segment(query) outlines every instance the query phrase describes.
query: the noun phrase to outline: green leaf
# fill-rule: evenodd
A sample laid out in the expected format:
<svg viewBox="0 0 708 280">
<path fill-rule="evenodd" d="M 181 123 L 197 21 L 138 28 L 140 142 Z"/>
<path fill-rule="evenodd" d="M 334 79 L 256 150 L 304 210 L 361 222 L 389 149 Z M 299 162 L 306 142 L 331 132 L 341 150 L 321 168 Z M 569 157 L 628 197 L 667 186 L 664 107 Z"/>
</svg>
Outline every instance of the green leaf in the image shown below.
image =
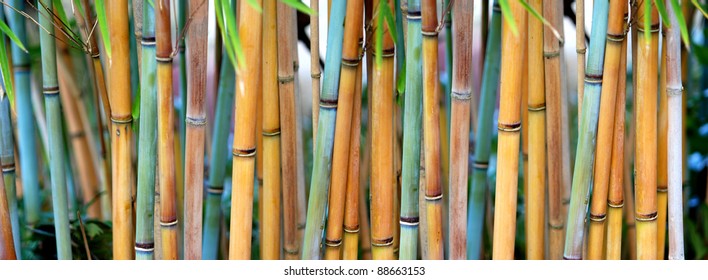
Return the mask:
<svg viewBox="0 0 708 280">
<path fill-rule="evenodd" d="M 397 81 L 396 89 L 399 96 L 403 96 L 405 92 L 406 82 L 406 61 L 404 60 L 402 65 L 401 70 L 398 74 Z"/>
<path fill-rule="evenodd" d="M 95 7 L 97 15 L 97 19 L 99 27 L 101 33 L 101 37 L 105 48 L 106 53 L 109 58 L 111 57 L 111 51 L 110 36 L 107 19 L 105 6 L 104 4 L 104 0 L 95 0 Z"/>
<path fill-rule="evenodd" d="M 666 7 L 663 0 L 655 0 L 656 7 L 659 13 L 662 22 L 666 27 L 670 27 L 670 21 Z"/>
<path fill-rule="evenodd" d="M 5 39 L 0 35 L 0 73 L 2 76 L 3 87 L 0 90 L 0 101 L 5 95 L 5 91 L 10 99 L 10 104 L 14 104 L 14 94 L 10 66 L 9 60 L 7 55 L 7 51 Z"/>
<path fill-rule="evenodd" d="M 215 0 L 214 4 L 215 8 L 215 14 L 217 25 L 218 25 L 223 44 L 226 50 L 227 55 L 232 64 L 233 65 L 237 65 L 237 60 L 236 62 L 234 51 L 230 41 L 226 34 L 225 27 L 224 18 L 222 8 L 223 8 L 222 4 L 222 0 Z"/>
<path fill-rule="evenodd" d="M 303 13 L 308 15 L 312 15 L 316 13 L 316 11 L 315 11 L 309 7 L 299 0 L 280 0 L 280 1 L 289 6 Z"/>
<path fill-rule="evenodd" d="M 644 28 L 644 39 L 648 41 L 651 39 L 651 3 L 648 3 L 644 2 L 643 20 Z"/>
<path fill-rule="evenodd" d="M 515 37 L 518 37 L 519 33 L 512 13 L 509 5 L 508 0 L 499 0 L 499 4 L 501 8 L 502 12 L 502 15 L 505 21 L 509 26 L 510 27 L 512 32 Z"/>
<path fill-rule="evenodd" d="M 686 20 L 684 16 L 678 0 L 671 0 L 671 6 L 673 11 L 675 12 L 679 26 L 680 31 L 682 40 L 685 46 L 690 48 L 690 44 L 687 25 Z"/>
<path fill-rule="evenodd" d="M 236 61 L 235 65 L 239 68 L 243 66 L 243 62 L 245 61 L 245 55 L 242 48 L 239 34 L 238 33 L 238 25 L 235 14 L 233 10 L 228 1 L 221 1 L 222 7 L 222 13 L 225 19 L 225 23 L 223 26 L 226 28 L 225 32 L 228 38 L 224 38 L 224 42 L 225 41 L 229 40 L 232 47 L 232 51 L 236 57 Z"/>
<path fill-rule="evenodd" d="M 700 3 L 697 2 L 697 0 L 691 0 L 692 4 L 702 13 L 705 18 L 708 18 L 708 13 Z"/>
<path fill-rule="evenodd" d="M 22 50 L 26 53 L 28 53 L 27 49 L 25 47 L 16 35 L 6 24 L 5 22 L 0 20 L 0 30 L 6 35 Z"/>
<path fill-rule="evenodd" d="M 558 40 L 562 40 L 562 38 L 558 30 L 547 21 L 539 12 L 529 5 L 527 1 L 521 0 L 519 1 L 526 10 L 532 15 L 540 21 L 541 21 L 543 25 L 549 28 L 554 35 Z"/>
<path fill-rule="evenodd" d="M 262 13 L 262 8 L 257 1 L 258 0 L 247 0 L 247 4 L 248 4 L 255 10 L 260 13 Z"/>
<path fill-rule="evenodd" d="M 84 10 L 83 6 L 79 0 L 73 0 L 72 3 L 73 3 L 73 7 L 77 10 L 78 10 L 78 14 L 82 16 L 86 15 L 86 14 Z"/>
<path fill-rule="evenodd" d="M 131 112 L 133 120 L 133 123 L 137 123 L 138 120 L 140 116 L 140 108 L 141 94 L 141 90 L 139 86 L 138 88 L 137 86 L 135 95 L 135 99 L 133 102 L 132 112 Z M 137 126 L 133 126 L 134 128 Z"/>
<path fill-rule="evenodd" d="M 69 21 L 66 13 L 61 0 L 52 0 L 53 5 L 54 13 L 59 19 L 64 24 L 68 25 Z"/>
<path fill-rule="evenodd" d="M 395 19 L 391 10 L 389 6 L 385 2 L 380 2 L 385 4 L 382 7 L 382 13 L 389 31 L 388 33 L 389 33 L 395 45 L 396 43 L 397 45 L 397 39 L 396 32 L 392 32 L 392 30 L 396 30 L 396 28 Z"/>
<path fill-rule="evenodd" d="M 147 0 L 148 4 L 154 9 L 154 4 L 153 0 Z"/>
</svg>

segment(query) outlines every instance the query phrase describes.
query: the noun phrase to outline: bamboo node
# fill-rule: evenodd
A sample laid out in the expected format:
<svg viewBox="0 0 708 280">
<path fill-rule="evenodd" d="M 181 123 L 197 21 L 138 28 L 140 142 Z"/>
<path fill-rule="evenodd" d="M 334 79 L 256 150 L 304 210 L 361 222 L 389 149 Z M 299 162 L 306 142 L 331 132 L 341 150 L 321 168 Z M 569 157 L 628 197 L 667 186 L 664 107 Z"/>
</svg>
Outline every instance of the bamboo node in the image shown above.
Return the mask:
<svg viewBox="0 0 708 280">
<path fill-rule="evenodd" d="M 407 217 L 401 216 L 399 222 L 400 225 L 409 226 L 417 226 L 419 223 L 419 217 Z"/>
<path fill-rule="evenodd" d="M 92 54 L 91 57 L 95 59 L 101 58 L 100 57 L 100 53 L 94 53 L 96 54 Z"/>
<path fill-rule="evenodd" d="M 380 239 L 376 239 L 372 238 L 371 243 L 372 246 L 379 247 L 385 247 L 389 246 L 393 244 L 393 237 L 388 237 L 390 238 Z"/>
<path fill-rule="evenodd" d="M 670 87 L 667 86 L 666 90 L 667 94 L 667 96 L 671 97 L 672 96 L 681 96 L 683 92 L 684 88 L 681 86 L 680 88 Z"/>
<path fill-rule="evenodd" d="M 161 221 L 159 222 L 160 226 L 164 227 L 168 227 L 175 226 L 177 225 L 178 221 L 176 218 L 174 221 L 170 221 L 166 222 Z"/>
<path fill-rule="evenodd" d="M 156 56 L 156 61 L 162 63 L 168 63 L 173 61 L 173 60 L 172 56 L 163 57 L 159 56 Z"/>
<path fill-rule="evenodd" d="M 315 79 L 319 79 L 321 76 L 321 72 L 316 72 L 318 73 L 313 73 L 311 74 L 311 78 Z"/>
<path fill-rule="evenodd" d="M 544 111 L 546 108 L 546 102 L 539 104 L 534 104 L 528 105 L 528 111 L 531 112 L 537 112 Z"/>
<path fill-rule="evenodd" d="M 624 41 L 626 33 L 619 34 L 609 33 L 608 31 L 606 38 L 607 41 L 620 43 Z"/>
<path fill-rule="evenodd" d="M 262 135 L 268 137 L 276 136 L 281 134 L 281 132 L 280 128 L 275 128 L 277 129 L 269 130 L 264 130 L 262 131 Z"/>
<path fill-rule="evenodd" d="M 320 99 L 319 106 L 322 108 L 328 108 L 333 109 L 337 108 L 337 106 L 338 100 L 336 99 L 331 100 L 327 99 Z"/>
<path fill-rule="evenodd" d="M 255 156 L 256 152 L 256 150 L 255 148 L 247 149 L 241 149 L 233 148 L 232 151 L 232 155 L 238 157 L 251 157 Z"/>
<path fill-rule="evenodd" d="M 358 233 L 360 230 L 358 223 L 357 225 L 353 227 L 343 226 L 343 228 L 344 232 L 349 233 Z"/>
<path fill-rule="evenodd" d="M 591 221 L 600 222 L 605 220 L 606 218 L 606 214 L 596 214 L 590 213 L 590 219 Z"/>
<path fill-rule="evenodd" d="M 560 55 L 560 51 L 551 51 L 547 52 L 544 52 L 544 57 L 548 59 L 561 56 Z"/>
<path fill-rule="evenodd" d="M 658 216 L 657 212 L 653 212 L 653 213 L 646 214 L 636 213 L 635 216 L 635 220 L 638 221 L 643 222 L 656 220 Z"/>
<path fill-rule="evenodd" d="M 518 122 L 509 124 L 499 123 L 498 126 L 498 130 L 504 132 L 516 132 L 520 131 L 521 127 L 521 122 Z"/>
<path fill-rule="evenodd" d="M 428 196 L 426 193 L 425 198 L 425 200 L 429 201 L 433 201 L 442 200 L 443 196 L 443 194 L 441 194 L 434 196 Z"/>
<path fill-rule="evenodd" d="M 344 66 L 346 66 L 354 68 L 358 67 L 359 63 L 359 60 L 357 59 L 350 59 L 342 58 L 341 63 Z"/>
<path fill-rule="evenodd" d="M 25 64 L 20 64 L 22 65 L 13 65 L 14 72 L 23 72 L 21 73 L 29 72 L 30 68 L 30 66 Z"/>
<path fill-rule="evenodd" d="M 383 50 L 381 56 L 383 58 L 390 58 L 394 56 L 395 54 L 395 50 L 394 48 L 390 48 L 390 49 Z"/>
<path fill-rule="evenodd" d="M 451 91 L 451 97 L 458 100 L 470 100 L 472 95 L 471 91 L 463 92 Z"/>
<path fill-rule="evenodd" d="M 325 238 L 325 245 L 328 247 L 339 247 L 342 243 L 342 239 L 332 240 Z"/>
<path fill-rule="evenodd" d="M 421 11 L 419 10 L 414 11 L 408 10 L 407 14 L 406 16 L 408 20 L 419 20 L 422 18 L 421 13 Z"/>
<path fill-rule="evenodd" d="M 289 249 L 285 248 L 283 249 L 286 254 L 293 255 L 299 255 L 299 248 L 297 249 Z"/>
<path fill-rule="evenodd" d="M 295 77 L 294 75 L 290 75 L 286 76 L 278 76 L 278 82 L 281 84 L 285 84 L 294 81 Z"/>
<path fill-rule="evenodd" d="M 664 185 L 659 185 L 661 186 L 657 186 L 657 192 L 665 193 L 668 192 L 668 187 Z"/>
<path fill-rule="evenodd" d="M 439 32 L 437 29 L 433 31 L 421 31 L 421 34 L 426 37 L 437 37 Z"/>
<path fill-rule="evenodd" d="M 577 54 L 584 55 L 586 52 L 586 48 L 577 48 L 576 51 Z"/>
<path fill-rule="evenodd" d="M 587 74 L 586 72 L 584 80 L 587 83 L 596 84 L 600 84 L 602 83 L 603 75 L 601 74 L 597 75 L 591 74 Z"/>
<path fill-rule="evenodd" d="M 221 186 L 212 186 L 207 184 L 207 193 L 214 194 L 222 194 L 223 192 L 223 187 Z"/>
<path fill-rule="evenodd" d="M 562 222 L 558 224 L 555 224 L 551 222 L 548 223 L 548 224 L 551 229 L 562 230 L 564 227 L 564 223 Z"/>
<path fill-rule="evenodd" d="M 6 165 L 2 165 L 2 172 L 5 173 L 9 173 L 14 172 L 16 168 L 14 163 Z"/>
<path fill-rule="evenodd" d="M 43 90 L 44 95 L 58 95 L 60 91 L 58 86 L 53 86 L 55 87 L 44 87 Z"/>
<path fill-rule="evenodd" d="M 489 164 L 487 161 L 482 162 L 480 161 L 474 161 L 473 164 L 473 168 L 477 169 L 484 170 L 488 168 Z"/>
<path fill-rule="evenodd" d="M 306 226 L 304 223 L 300 223 L 297 225 L 297 229 L 300 230 L 305 229 L 305 225 Z"/>
<path fill-rule="evenodd" d="M 111 122 L 115 124 L 127 124 L 132 123 L 133 120 L 131 115 L 129 114 L 126 116 L 111 117 Z"/>
<path fill-rule="evenodd" d="M 655 23 L 657 24 L 652 24 L 649 31 L 650 33 L 654 33 L 659 32 L 660 28 L 660 23 Z M 639 24 L 638 23 L 636 28 L 638 32 L 643 33 L 645 30 L 645 28 Z"/>
<path fill-rule="evenodd" d="M 577 257 L 565 256 L 564 254 L 563 259 L 564 260 L 582 260 L 582 257 Z"/>
<path fill-rule="evenodd" d="M 155 37 L 142 37 L 141 41 L 141 45 L 144 46 L 152 46 L 156 45 Z"/>
<path fill-rule="evenodd" d="M 608 206 L 612 208 L 622 208 L 624 206 L 624 202 L 622 201 L 621 201 L 618 203 L 612 202 L 608 200 Z"/>
<path fill-rule="evenodd" d="M 186 117 L 185 121 L 187 125 L 188 124 L 194 126 L 205 126 L 207 122 L 206 118 L 200 118 Z"/>
<path fill-rule="evenodd" d="M 77 131 L 79 132 L 74 132 L 70 133 L 70 138 L 75 139 L 75 138 L 79 138 L 85 136 L 85 132 L 83 131 Z"/>
<path fill-rule="evenodd" d="M 493 12 L 500 12 L 502 11 L 500 5 L 496 2 L 494 2 L 492 9 Z"/>
</svg>

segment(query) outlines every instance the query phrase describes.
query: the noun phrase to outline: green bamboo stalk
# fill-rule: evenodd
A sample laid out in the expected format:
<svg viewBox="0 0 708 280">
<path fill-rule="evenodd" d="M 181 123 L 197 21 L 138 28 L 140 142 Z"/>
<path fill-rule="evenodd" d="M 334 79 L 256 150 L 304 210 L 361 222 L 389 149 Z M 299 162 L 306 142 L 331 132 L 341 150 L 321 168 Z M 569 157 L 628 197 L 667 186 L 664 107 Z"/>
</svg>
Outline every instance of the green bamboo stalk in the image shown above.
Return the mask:
<svg viewBox="0 0 708 280">
<path fill-rule="evenodd" d="M 331 172 L 330 167 L 333 149 L 335 121 L 336 117 L 340 67 L 342 54 L 343 24 L 347 0 L 334 1 L 331 13 L 327 46 L 328 51 L 326 55 L 324 79 L 319 105 L 320 109 L 317 130 L 316 146 L 314 153 L 314 160 L 309 197 L 302 255 L 302 259 L 319 259 L 322 232 L 324 227 L 325 210 L 327 205 L 328 189 Z"/>
<path fill-rule="evenodd" d="M 408 61 L 406 63 L 406 81 L 404 117 L 403 142 L 401 206 L 400 227 L 400 242 L 399 259 L 404 260 L 412 260 L 417 258 L 418 250 L 419 212 L 418 201 L 419 197 L 418 190 L 419 186 L 422 121 L 422 62 L 421 7 L 420 0 L 408 0 L 406 49 Z"/>
<path fill-rule="evenodd" d="M 472 175 L 471 188 L 469 195 L 467 230 L 467 259 L 481 259 L 481 252 L 487 180 L 487 172 L 489 164 L 491 145 L 493 134 L 492 120 L 497 98 L 497 85 L 499 81 L 499 77 L 501 54 L 500 50 L 501 38 L 501 11 L 498 0 L 495 0 L 492 9 L 491 23 L 484 62 L 483 80 L 481 87 L 481 97 L 479 106 L 477 122 L 477 134 Z"/>
<path fill-rule="evenodd" d="M 46 7 L 46 9 L 40 9 L 41 16 L 39 20 L 41 27 L 40 43 L 42 52 L 42 80 L 47 120 L 47 127 L 49 146 L 49 151 L 53 209 L 56 234 L 57 255 L 59 259 L 66 260 L 72 259 L 68 213 L 65 165 L 64 143 L 59 95 L 60 93 L 57 81 L 56 51 L 54 34 L 53 19 L 50 13 L 53 9 L 52 2 L 47 0 L 38 0 L 38 5 Z"/>
<path fill-rule="evenodd" d="M 563 259 L 582 259 L 584 225 L 589 201 L 590 187 L 592 183 L 595 148 L 595 140 L 597 133 L 604 59 L 606 33 L 608 21 L 608 0 L 594 1 L 591 37 L 585 80 L 583 106 L 580 122 L 577 151 L 570 203 L 567 221 L 566 239 Z"/>
<path fill-rule="evenodd" d="M 2 167 L 7 203 L 8 203 L 13 236 L 14 246 L 17 259 L 21 259 L 20 230 L 15 182 L 16 177 L 15 172 L 14 147 L 13 130 L 10 108 L 9 97 L 4 97 L 0 104 L 0 162 Z"/>
<path fill-rule="evenodd" d="M 175 1 L 175 6 L 177 17 L 176 27 L 177 45 L 179 52 L 178 58 L 179 68 L 179 85 L 178 89 L 179 95 L 179 101 L 176 106 L 177 125 L 176 126 L 179 142 L 179 159 L 175 162 L 177 171 L 176 176 L 178 177 L 176 181 L 177 215 L 178 221 L 183 221 L 177 224 L 178 228 L 178 250 L 179 260 L 184 258 L 184 234 L 185 224 L 183 223 L 185 214 L 184 205 L 185 182 L 184 177 L 186 133 L 186 117 L 188 76 L 187 73 L 187 62 L 185 42 L 184 37 L 181 37 L 184 31 L 187 17 L 188 1 Z"/>
<path fill-rule="evenodd" d="M 18 142 L 18 150 L 22 172 L 23 201 L 26 226 L 32 227 L 39 222 L 40 208 L 40 192 L 38 179 L 36 142 L 34 112 L 31 104 L 30 79 L 30 59 L 29 54 L 20 49 L 17 45 L 12 44 L 12 58 L 15 77 L 15 108 L 17 116 Z M 5 10 L 7 15 L 10 27 L 23 44 L 27 46 L 26 31 L 26 27 L 24 17 L 8 8 L 7 6 Z M 25 5 L 24 0 L 11 0 L 9 5 L 18 10 L 24 10 Z"/>
<path fill-rule="evenodd" d="M 141 49 L 141 73 L 140 124 L 140 128 L 138 148 L 137 188 L 136 229 L 135 248 L 136 260 L 149 260 L 154 258 L 154 192 L 156 164 L 157 124 L 156 60 L 155 39 L 155 17 L 154 8 L 150 5 L 143 5 Z"/>
</svg>

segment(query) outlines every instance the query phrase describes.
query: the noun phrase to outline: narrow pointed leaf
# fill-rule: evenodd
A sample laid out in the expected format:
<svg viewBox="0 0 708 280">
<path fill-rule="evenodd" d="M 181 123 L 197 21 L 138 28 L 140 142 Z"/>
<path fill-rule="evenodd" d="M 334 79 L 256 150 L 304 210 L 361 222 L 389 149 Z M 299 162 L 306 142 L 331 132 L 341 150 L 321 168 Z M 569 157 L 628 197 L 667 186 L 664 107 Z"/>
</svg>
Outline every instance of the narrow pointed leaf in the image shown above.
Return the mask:
<svg viewBox="0 0 708 280">
<path fill-rule="evenodd" d="M 308 15 L 312 15 L 316 13 L 316 11 L 315 11 L 301 1 L 299 0 L 280 0 L 280 1 L 297 10 L 303 13 Z"/>
<path fill-rule="evenodd" d="M 0 21 L 0 30 L 7 36 L 21 49 L 25 52 L 28 53 L 27 49 L 25 47 L 13 31 L 8 27 L 4 21 Z"/>
<path fill-rule="evenodd" d="M 101 38 L 104 45 L 107 56 L 110 58 L 111 54 L 110 36 L 104 0 L 95 0 L 95 6 L 99 28 L 101 33 Z"/>
</svg>

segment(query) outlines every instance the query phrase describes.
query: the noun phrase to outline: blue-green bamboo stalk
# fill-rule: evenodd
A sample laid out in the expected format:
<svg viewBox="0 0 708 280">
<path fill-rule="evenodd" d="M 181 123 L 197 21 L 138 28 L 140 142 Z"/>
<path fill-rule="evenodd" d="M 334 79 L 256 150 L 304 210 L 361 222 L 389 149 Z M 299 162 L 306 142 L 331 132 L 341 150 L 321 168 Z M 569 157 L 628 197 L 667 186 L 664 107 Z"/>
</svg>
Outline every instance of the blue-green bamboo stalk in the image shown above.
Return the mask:
<svg viewBox="0 0 708 280">
<path fill-rule="evenodd" d="M 57 70 L 56 49 L 54 33 L 53 16 L 49 13 L 53 10 L 52 1 L 48 0 L 38 0 L 37 6 L 47 8 L 40 11 L 39 21 L 41 25 L 40 32 L 40 38 L 42 69 L 42 80 L 46 114 L 49 152 L 51 184 L 57 254 L 58 259 L 71 261 L 72 257 L 68 213 L 64 140 L 63 136 L 61 106 L 59 96 L 60 92 L 57 81 Z"/>
<path fill-rule="evenodd" d="M 608 0 L 594 0 L 591 36 L 588 58 L 585 74 L 584 93 L 581 114 L 577 150 L 570 202 L 568 215 L 566 237 L 563 259 L 582 259 L 584 228 L 593 176 L 595 145 L 599 113 L 601 85 L 603 72 L 605 44 L 608 14 Z"/>
<path fill-rule="evenodd" d="M 184 32 L 188 6 L 186 1 L 177 1 L 175 7 L 177 10 L 177 34 L 179 53 L 179 93 L 180 95 L 178 104 L 176 104 L 177 110 L 177 125 L 180 148 L 181 166 L 175 166 L 176 170 L 184 170 L 185 162 L 186 125 L 187 89 L 187 72 L 185 39 L 180 35 Z M 176 194 L 177 200 L 177 216 L 179 221 L 184 221 L 184 205 L 183 201 L 184 193 L 184 171 L 177 171 L 182 174 L 182 184 L 174 186 L 177 188 Z M 178 223 L 178 244 L 184 244 L 184 223 Z M 178 246 L 178 251 L 179 259 L 184 259 L 184 246 Z"/>
<path fill-rule="evenodd" d="M 222 216 L 221 205 L 221 197 L 224 190 L 224 185 L 228 155 L 226 148 L 230 130 L 230 126 L 235 88 L 235 82 L 233 78 L 235 74 L 234 68 L 227 56 L 223 55 L 221 61 L 221 69 L 219 78 L 217 106 L 215 114 L 214 135 L 212 136 L 211 151 L 208 179 L 206 183 L 206 202 L 202 250 L 202 258 L 205 260 L 213 260 L 217 259 L 219 244 L 220 220 Z"/>
<path fill-rule="evenodd" d="M 336 114 L 336 107 L 338 96 L 339 79 L 342 51 L 344 19 L 346 11 L 346 0 L 332 1 L 328 36 L 324 78 L 320 99 L 319 117 L 315 144 L 313 170 L 310 189 L 303 248 L 302 259 L 319 259 L 325 220 L 325 212 L 328 200 L 328 191 L 330 179 Z"/>
<path fill-rule="evenodd" d="M 20 159 L 20 166 L 22 170 L 22 178 L 24 213 L 27 226 L 32 227 L 39 222 L 40 210 L 41 203 L 37 169 L 38 166 L 37 161 L 38 156 L 36 149 L 35 120 L 31 102 L 30 75 L 30 62 L 29 54 L 24 52 L 16 45 L 12 43 L 12 57 L 15 81 L 15 108 L 17 116 L 18 136 L 18 151 Z M 21 42 L 27 47 L 25 18 L 7 6 L 6 11 L 10 27 Z M 18 10 L 24 10 L 24 0 L 11 0 L 10 5 Z"/>
<path fill-rule="evenodd" d="M 150 260 L 154 258 L 154 203 L 157 139 L 157 104 L 155 34 L 155 19 L 154 8 L 150 5 L 143 5 L 143 17 L 141 45 L 141 79 L 140 118 L 139 148 L 137 183 L 136 235 L 135 240 L 135 260 Z"/>
<path fill-rule="evenodd" d="M 407 38 L 406 51 L 408 59 L 406 63 L 406 83 L 404 107 L 404 124 L 402 168 L 400 231 L 399 260 L 412 260 L 417 258 L 418 248 L 419 216 L 419 207 L 418 200 L 421 150 L 422 114 L 422 58 L 421 7 L 420 0 L 408 0 Z"/>
<path fill-rule="evenodd" d="M 2 170 L 5 188 L 12 228 L 16 256 L 18 260 L 21 259 L 20 232 L 20 227 L 16 194 L 15 179 L 14 140 L 12 130 L 13 129 L 10 114 L 10 103 L 8 97 L 4 97 L 0 104 L 0 162 L 2 166 Z"/>
<path fill-rule="evenodd" d="M 497 86 L 499 81 L 501 52 L 501 11 L 497 0 L 495 0 L 491 20 L 491 28 L 487 42 L 483 74 L 483 79 L 481 87 L 481 94 L 477 122 L 477 134 L 474 159 L 471 176 L 471 188 L 469 194 L 467 236 L 467 258 L 475 260 L 481 258 L 482 236 L 483 232 L 487 178 L 493 130 L 493 115 L 496 104 L 497 94 Z"/>
</svg>

